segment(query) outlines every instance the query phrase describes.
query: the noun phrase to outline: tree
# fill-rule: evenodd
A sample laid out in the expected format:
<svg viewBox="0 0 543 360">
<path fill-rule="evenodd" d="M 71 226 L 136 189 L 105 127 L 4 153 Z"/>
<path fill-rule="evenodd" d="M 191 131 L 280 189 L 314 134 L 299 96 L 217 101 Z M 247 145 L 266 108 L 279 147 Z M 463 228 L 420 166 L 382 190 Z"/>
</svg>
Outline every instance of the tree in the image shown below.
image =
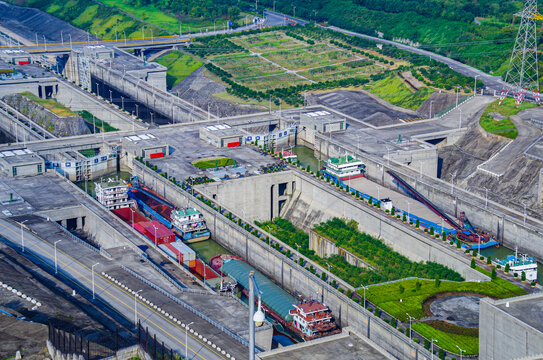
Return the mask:
<svg viewBox="0 0 543 360">
<path fill-rule="evenodd" d="M 498 277 L 497 276 L 496 269 L 494 267 L 492 268 L 491 279 L 494 280 Z"/>
<path fill-rule="evenodd" d="M 404 293 L 405 288 L 400 284 L 399 287 L 399 292 L 400 294 Z"/>
<path fill-rule="evenodd" d="M 441 281 L 438 276 L 437 278 L 436 276 L 435 281 L 435 286 L 436 288 L 440 287 Z"/>
<path fill-rule="evenodd" d="M 393 206 L 391 209 L 391 215 L 393 215 L 394 217 L 395 213 L 395 209 Z"/>
<path fill-rule="evenodd" d="M 348 193 L 350 189 L 348 184 L 345 189 L 346 192 Z"/>
<path fill-rule="evenodd" d="M 368 200 L 368 204 L 371 204 L 373 202 L 373 198 L 371 195 Z"/>
<path fill-rule="evenodd" d="M 473 258 L 472 258 L 470 266 L 471 266 L 471 268 L 475 269 L 476 267 L 475 259 Z"/>
<path fill-rule="evenodd" d="M 416 219 L 416 228 L 419 228 L 420 226 L 420 220 L 418 219 Z"/>
<path fill-rule="evenodd" d="M 487 264 L 490 265 L 491 265 L 491 258 L 490 254 L 487 258 Z"/>
<path fill-rule="evenodd" d="M 407 218 L 405 212 L 403 214 L 402 221 L 405 222 L 407 221 Z"/>
<path fill-rule="evenodd" d="M 522 270 L 521 277 L 521 281 L 524 281 L 522 282 L 526 281 L 526 273 L 523 271 Z"/>
<path fill-rule="evenodd" d="M 460 249 L 461 248 L 461 244 L 460 240 L 457 239 L 456 241 L 456 245 L 457 249 Z"/>
<path fill-rule="evenodd" d="M 504 272 L 507 273 L 510 271 L 510 265 L 507 263 L 505 267 Z"/>
</svg>

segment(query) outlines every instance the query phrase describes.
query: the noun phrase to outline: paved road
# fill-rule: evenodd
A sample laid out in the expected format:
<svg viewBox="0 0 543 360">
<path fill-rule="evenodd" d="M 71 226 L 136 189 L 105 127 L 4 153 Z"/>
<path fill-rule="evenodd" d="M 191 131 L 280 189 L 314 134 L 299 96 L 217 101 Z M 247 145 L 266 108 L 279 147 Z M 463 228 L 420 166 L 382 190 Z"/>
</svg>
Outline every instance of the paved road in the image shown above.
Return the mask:
<svg viewBox="0 0 543 360">
<path fill-rule="evenodd" d="M 143 326 L 149 328 L 150 333 L 156 334 L 158 339 L 163 340 L 166 346 L 181 354 L 185 354 L 185 338 L 183 328 L 156 311 L 142 301 L 138 299 L 137 310 L 137 315 Z M 104 304 L 113 308 L 130 321 L 134 321 L 134 295 L 116 285 L 101 275 L 99 271 L 96 271 L 94 277 L 96 299 Z M 87 289 L 92 289 L 92 278 L 91 265 L 78 260 L 57 248 L 57 260 L 58 270 L 66 275 Z M 41 258 L 54 269 L 54 245 L 29 233 L 25 232 L 24 238 L 26 251 L 30 251 Z M 204 344 L 197 338 L 190 335 L 188 343 L 189 358 L 205 360 L 226 359 L 226 357 Z M 2 219 L 0 223 L 0 233 L 15 244 L 20 244 L 20 227 Z M 97 259 L 87 259 L 93 262 Z"/>
</svg>

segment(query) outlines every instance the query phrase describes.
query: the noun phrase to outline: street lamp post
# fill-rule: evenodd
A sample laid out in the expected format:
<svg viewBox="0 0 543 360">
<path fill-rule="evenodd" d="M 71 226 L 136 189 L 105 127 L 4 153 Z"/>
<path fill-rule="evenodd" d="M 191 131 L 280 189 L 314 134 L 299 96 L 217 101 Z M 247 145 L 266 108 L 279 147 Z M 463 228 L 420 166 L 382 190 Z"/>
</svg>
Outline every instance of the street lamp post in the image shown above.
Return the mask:
<svg viewBox="0 0 543 360">
<path fill-rule="evenodd" d="M 144 289 L 141 289 L 134 293 L 134 325 L 137 326 L 137 321 L 138 323 L 137 316 L 137 295 Z"/>
<path fill-rule="evenodd" d="M 57 261 L 57 243 L 61 242 L 63 240 L 58 240 L 54 242 L 54 260 L 55 270 L 55 274 L 58 274 Z"/>
<path fill-rule="evenodd" d="M 429 120 L 430 119 L 432 118 L 432 111 L 433 99 L 430 103 Z"/>
<path fill-rule="evenodd" d="M 186 324 L 185 329 L 185 336 L 186 334 L 185 341 L 185 358 L 188 359 L 188 330 L 189 326 L 193 324 L 195 322 L 191 322 L 188 324 Z"/>
<path fill-rule="evenodd" d="M 380 199 L 380 188 L 377 184 L 376 186 L 377 190 L 377 201 L 381 200 Z"/>
<path fill-rule="evenodd" d="M 326 264 L 328 268 L 329 274 L 329 278 L 331 278 L 331 272 L 330 267 L 331 269 L 331 264 L 327 263 Z"/>
<path fill-rule="evenodd" d="M 362 285 L 364 291 L 363 306 L 365 310 L 366 308 L 366 289 L 367 287 Z"/>
<path fill-rule="evenodd" d="M 464 359 L 463 358 L 463 352 L 465 352 L 467 351 L 462 349 L 457 345 L 455 346 L 459 349 L 460 353 L 460 360 Z"/>
<path fill-rule="evenodd" d="M 95 289 L 94 272 L 94 267 L 98 265 L 99 265 L 99 263 L 95 263 L 95 264 L 91 266 L 91 270 L 92 284 L 92 295 L 93 301 L 95 298 Z"/>
<path fill-rule="evenodd" d="M 157 244 L 157 227 L 153 225 L 154 231 L 154 235 L 155 249 L 158 245 Z"/>
<path fill-rule="evenodd" d="M 437 339 L 433 339 L 432 337 L 431 342 L 431 360 L 433 360 L 434 356 L 433 357 L 434 353 L 433 349 L 434 345 L 434 341 L 436 344 L 438 341 Z"/>
<path fill-rule="evenodd" d="M 451 195 L 453 195 L 454 191 L 454 179 L 456 175 L 456 173 L 452 173 L 454 174 L 451 174 Z"/>
<path fill-rule="evenodd" d="M 462 109 L 459 109 L 459 129 L 461 129 L 462 123 Z"/>
<path fill-rule="evenodd" d="M 254 277 L 254 271 L 250 271 L 249 274 L 249 360 L 255 360 L 255 325 L 258 327 L 262 326 L 265 320 L 265 315 L 261 308 L 261 293 Z M 255 299 L 255 289 L 258 297 L 258 308 L 257 312 L 254 311 Z"/>
<path fill-rule="evenodd" d="M 415 318 L 411 316 L 407 313 L 405 314 L 408 316 L 409 320 L 409 337 L 411 341 L 412 339 L 412 330 L 411 332 L 412 324 L 412 320 L 415 319 Z"/>
<path fill-rule="evenodd" d="M 410 217 L 410 203 L 411 202 L 407 201 L 408 209 L 407 214 L 408 212 L 407 216 L 408 214 L 408 224 L 411 222 Z"/>
<path fill-rule="evenodd" d="M 112 90 L 111 89 L 109 90 L 110 94 L 110 103 L 112 103 Z"/>
<path fill-rule="evenodd" d="M 135 211 L 134 209 L 130 207 L 132 218 L 132 227 L 134 227 L 134 215 Z"/>
<path fill-rule="evenodd" d="M 21 231 L 21 244 L 22 252 L 24 253 L 25 248 L 24 245 L 24 239 L 23 224 L 27 221 L 28 221 L 28 219 L 23 221 L 21 223 L 20 221 Z"/>
<path fill-rule="evenodd" d="M 488 188 L 485 187 L 485 209 L 489 208 L 488 207 Z"/>
<path fill-rule="evenodd" d="M 476 95 L 477 79 L 480 75 L 476 75 L 474 78 L 474 96 Z"/>
</svg>

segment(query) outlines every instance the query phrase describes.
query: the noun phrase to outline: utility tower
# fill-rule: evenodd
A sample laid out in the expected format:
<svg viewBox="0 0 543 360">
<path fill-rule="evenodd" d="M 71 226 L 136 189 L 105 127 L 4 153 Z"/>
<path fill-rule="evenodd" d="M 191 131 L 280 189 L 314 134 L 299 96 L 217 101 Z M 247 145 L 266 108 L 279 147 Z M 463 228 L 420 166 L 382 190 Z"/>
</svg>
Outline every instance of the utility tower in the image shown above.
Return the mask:
<svg viewBox="0 0 543 360">
<path fill-rule="evenodd" d="M 542 101 L 539 93 L 537 44 L 537 37 L 536 20 L 543 19 L 542 15 L 537 12 L 537 0 L 525 0 L 523 10 L 514 16 L 520 17 L 521 21 L 505 79 L 506 84 L 502 91 L 500 98 L 500 104 L 506 98 L 510 91 L 515 100 L 517 107 L 522 103 L 527 94 L 531 94 L 538 104 Z"/>
</svg>

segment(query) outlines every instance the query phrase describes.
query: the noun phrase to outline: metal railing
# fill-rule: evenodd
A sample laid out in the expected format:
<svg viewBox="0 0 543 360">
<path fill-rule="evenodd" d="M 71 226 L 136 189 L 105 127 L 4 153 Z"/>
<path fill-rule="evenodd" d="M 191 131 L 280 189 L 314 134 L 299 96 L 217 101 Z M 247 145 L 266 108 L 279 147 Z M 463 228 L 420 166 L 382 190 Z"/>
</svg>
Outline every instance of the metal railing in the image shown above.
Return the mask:
<svg viewBox="0 0 543 360">
<path fill-rule="evenodd" d="M 181 291 L 185 291 L 186 290 L 186 286 L 185 286 L 173 278 L 157 265 L 150 259 L 149 258 L 147 254 L 142 252 L 143 253 L 139 253 L 139 256 L 147 263 L 157 271 L 176 287 Z"/>
<path fill-rule="evenodd" d="M 131 270 L 127 268 L 123 265 L 121 265 L 121 268 L 130 274 L 162 294 L 193 313 L 212 325 L 216 327 L 220 330 L 233 338 L 242 344 L 248 347 L 249 346 L 249 342 L 243 338 L 232 331 L 221 325 L 185 302 L 177 298 L 159 286 L 148 280 Z"/>
</svg>

